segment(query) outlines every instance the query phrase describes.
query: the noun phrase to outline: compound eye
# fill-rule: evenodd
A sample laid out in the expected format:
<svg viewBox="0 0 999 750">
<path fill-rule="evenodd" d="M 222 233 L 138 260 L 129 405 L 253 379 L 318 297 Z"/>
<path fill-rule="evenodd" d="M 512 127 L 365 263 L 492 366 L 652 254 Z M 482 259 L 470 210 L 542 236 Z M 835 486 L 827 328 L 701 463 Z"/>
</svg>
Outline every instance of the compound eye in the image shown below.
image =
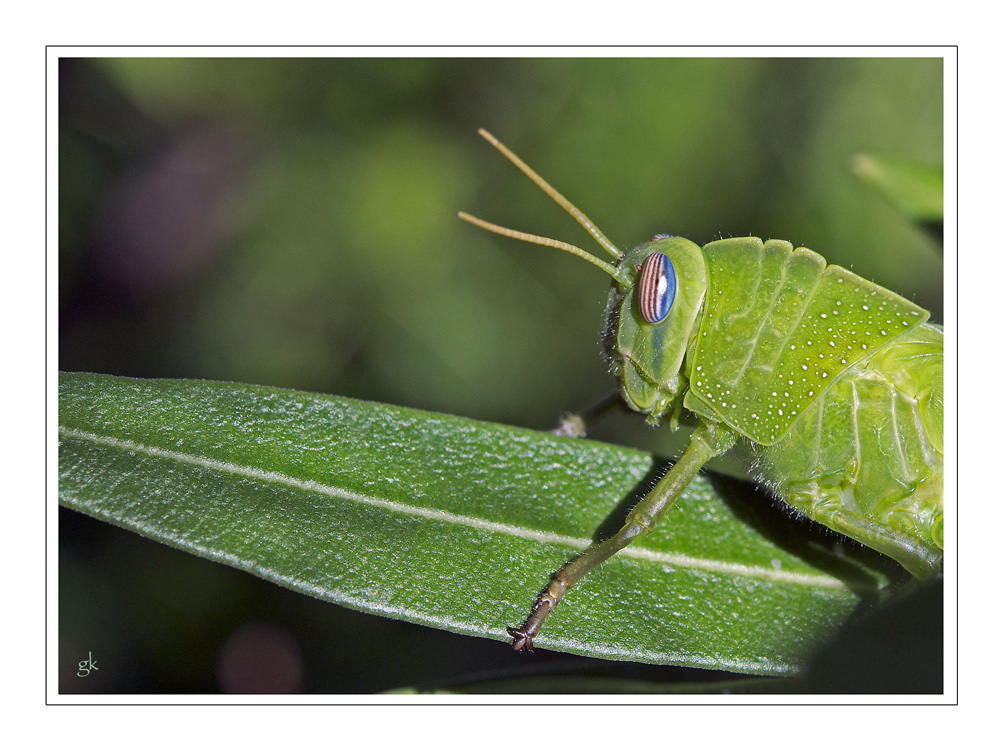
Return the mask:
<svg viewBox="0 0 999 750">
<path fill-rule="evenodd" d="M 663 253 L 655 252 L 648 256 L 641 269 L 637 295 L 639 311 L 646 323 L 655 324 L 664 320 L 668 315 L 674 303 L 676 292 L 676 277 L 673 265 L 669 258 Z"/>
</svg>

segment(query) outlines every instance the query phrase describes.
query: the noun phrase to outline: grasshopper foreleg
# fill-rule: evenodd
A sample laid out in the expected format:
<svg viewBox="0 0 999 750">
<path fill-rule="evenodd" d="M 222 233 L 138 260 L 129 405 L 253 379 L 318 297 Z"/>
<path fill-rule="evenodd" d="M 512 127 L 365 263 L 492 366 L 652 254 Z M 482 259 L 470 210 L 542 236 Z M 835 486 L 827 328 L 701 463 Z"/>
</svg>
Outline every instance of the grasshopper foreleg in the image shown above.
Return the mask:
<svg viewBox="0 0 999 750">
<path fill-rule="evenodd" d="M 568 414 L 562 417 L 558 425 L 550 431 L 553 435 L 580 438 L 585 437 L 588 426 L 594 424 L 615 409 L 627 410 L 627 406 L 623 400 L 619 392 L 615 393 L 596 404 L 577 413 Z"/>
</svg>

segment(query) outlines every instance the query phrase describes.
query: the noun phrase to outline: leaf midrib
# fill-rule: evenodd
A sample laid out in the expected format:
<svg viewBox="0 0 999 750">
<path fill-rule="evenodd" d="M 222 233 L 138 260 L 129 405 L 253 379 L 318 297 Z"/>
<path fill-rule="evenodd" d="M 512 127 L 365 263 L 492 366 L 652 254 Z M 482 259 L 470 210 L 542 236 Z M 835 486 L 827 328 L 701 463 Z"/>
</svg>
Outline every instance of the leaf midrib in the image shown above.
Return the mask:
<svg viewBox="0 0 999 750">
<path fill-rule="evenodd" d="M 463 526 L 486 532 L 566 547 L 579 551 L 589 546 L 591 540 L 532 529 L 436 509 L 419 507 L 334 487 L 311 480 L 299 479 L 288 475 L 144 444 L 133 441 L 60 426 L 59 435 L 117 449 L 134 452 L 266 482 L 270 482 L 407 515 Z M 632 545 L 616 554 L 621 557 L 684 568 L 767 581 L 833 589 L 847 589 L 846 584 L 834 577 L 793 572 L 652 550 Z"/>
</svg>

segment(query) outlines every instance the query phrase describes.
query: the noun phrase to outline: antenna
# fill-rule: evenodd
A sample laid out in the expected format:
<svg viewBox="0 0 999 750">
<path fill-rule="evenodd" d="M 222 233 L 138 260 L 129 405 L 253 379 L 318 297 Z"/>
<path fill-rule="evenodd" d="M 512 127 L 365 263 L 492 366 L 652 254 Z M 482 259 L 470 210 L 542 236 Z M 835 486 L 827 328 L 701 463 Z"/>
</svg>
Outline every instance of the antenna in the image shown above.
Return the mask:
<svg viewBox="0 0 999 750">
<path fill-rule="evenodd" d="M 461 211 L 457 214 L 460 219 L 491 232 L 510 238 L 567 251 L 588 261 L 612 276 L 620 283 L 627 286 L 633 286 L 633 280 L 622 270 L 576 246 L 562 241 L 507 228 L 483 220 Z"/>
<path fill-rule="evenodd" d="M 480 128 L 477 133 L 488 141 L 527 176 L 550 197 L 579 222 L 591 236 L 615 258 L 620 258 L 623 254 L 596 226 L 592 221 L 507 147 L 485 129 Z"/>
</svg>

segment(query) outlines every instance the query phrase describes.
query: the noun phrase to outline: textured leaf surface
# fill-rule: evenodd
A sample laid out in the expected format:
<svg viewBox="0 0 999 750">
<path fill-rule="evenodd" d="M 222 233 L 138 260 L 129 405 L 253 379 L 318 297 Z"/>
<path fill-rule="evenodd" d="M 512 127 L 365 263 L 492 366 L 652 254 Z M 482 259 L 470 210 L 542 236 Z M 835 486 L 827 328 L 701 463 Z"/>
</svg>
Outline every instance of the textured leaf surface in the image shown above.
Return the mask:
<svg viewBox="0 0 999 750">
<path fill-rule="evenodd" d="M 87 374 L 60 375 L 60 503 L 211 560 L 230 565 L 307 594 L 359 610 L 467 634 L 507 640 L 505 626 L 520 623 L 551 574 L 640 496 L 662 471 L 665 462 L 647 453 L 456 417 L 303 392 L 206 381 L 139 380 Z M 843 624 L 864 596 L 876 596 L 886 579 L 852 558 L 837 558 L 820 542 L 791 543 L 748 517 L 740 483 L 699 477 L 657 531 L 605 564 L 574 589 L 537 640 L 538 647 L 593 656 L 771 674 L 792 673 Z"/>
</svg>

